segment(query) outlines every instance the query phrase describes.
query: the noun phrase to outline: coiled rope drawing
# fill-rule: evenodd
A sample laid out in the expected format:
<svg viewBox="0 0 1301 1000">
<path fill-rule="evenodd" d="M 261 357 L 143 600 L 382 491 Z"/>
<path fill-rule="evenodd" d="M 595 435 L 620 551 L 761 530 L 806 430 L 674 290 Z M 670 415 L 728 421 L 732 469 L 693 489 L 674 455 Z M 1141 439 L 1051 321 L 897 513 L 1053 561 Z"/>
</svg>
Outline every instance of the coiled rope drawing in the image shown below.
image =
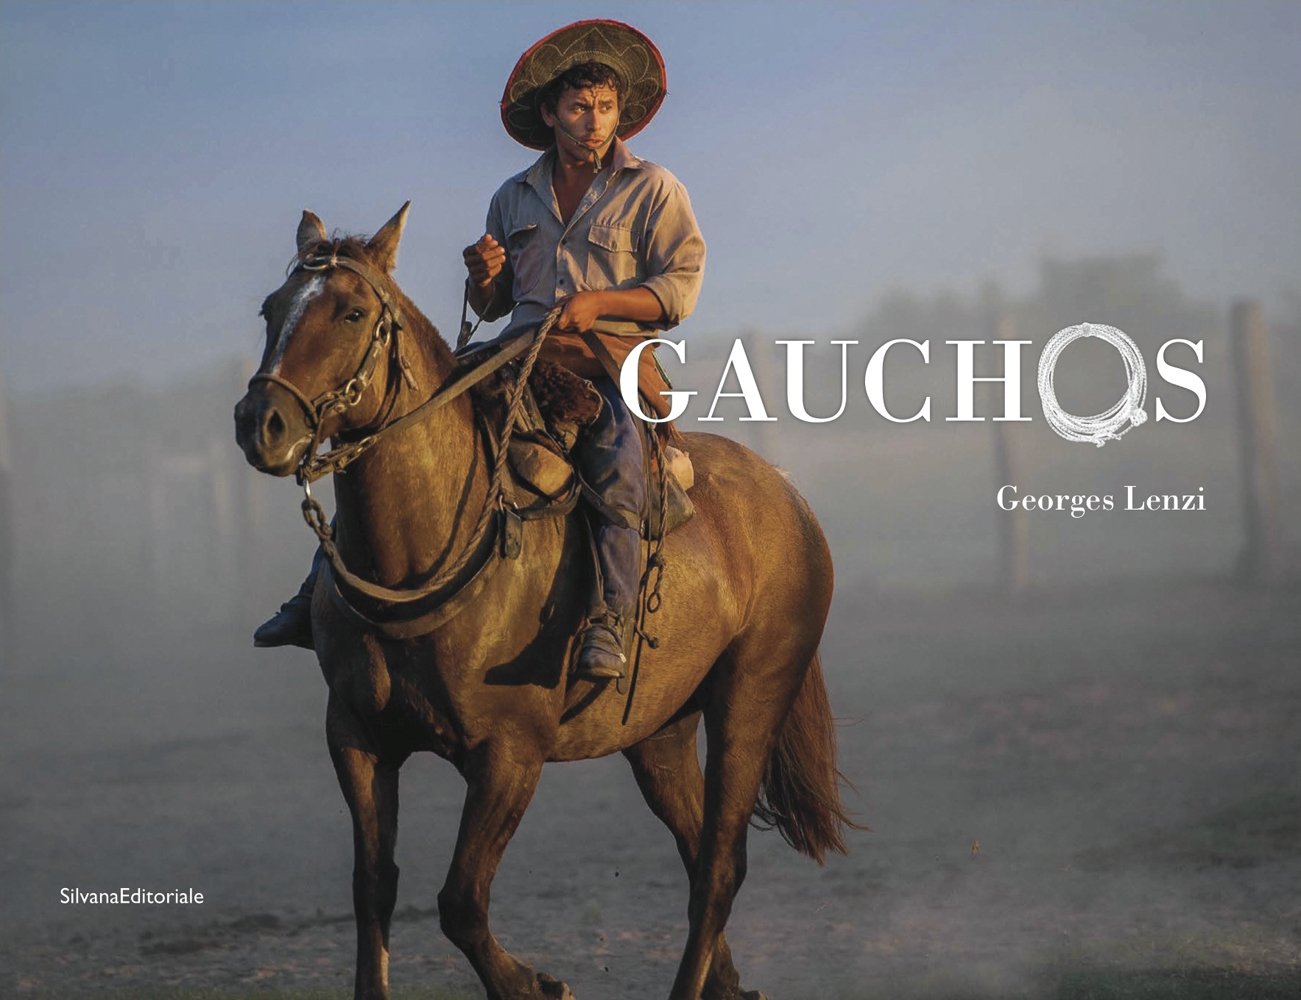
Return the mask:
<svg viewBox="0 0 1301 1000">
<path fill-rule="evenodd" d="M 1109 440 L 1119 440 L 1128 430 L 1145 422 L 1147 418 L 1144 408 L 1147 388 L 1147 376 L 1144 361 L 1134 341 L 1117 328 L 1102 324 L 1083 323 L 1061 330 L 1050 339 L 1040 356 L 1038 370 L 1038 387 L 1045 419 L 1057 434 L 1068 441 L 1093 443 L 1100 448 Z M 1058 357 L 1069 344 L 1082 337 L 1097 337 L 1116 348 L 1124 363 L 1128 383 L 1126 393 L 1109 409 L 1091 416 L 1079 416 L 1066 412 L 1057 401 L 1054 385 L 1054 374 Z"/>
</svg>

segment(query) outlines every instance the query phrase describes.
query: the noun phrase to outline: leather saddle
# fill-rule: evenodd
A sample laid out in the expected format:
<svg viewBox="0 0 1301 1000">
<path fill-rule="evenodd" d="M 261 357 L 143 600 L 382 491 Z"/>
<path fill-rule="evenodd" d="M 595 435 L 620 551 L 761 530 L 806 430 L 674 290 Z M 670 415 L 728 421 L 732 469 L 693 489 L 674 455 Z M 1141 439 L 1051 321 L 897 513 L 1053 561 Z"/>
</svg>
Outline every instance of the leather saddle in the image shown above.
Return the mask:
<svg viewBox="0 0 1301 1000">
<path fill-rule="evenodd" d="M 571 453 L 584 427 L 596 419 L 604 402 L 592 383 L 556 363 L 539 358 L 531 371 L 520 418 L 512 434 L 507 457 L 510 482 L 507 498 L 524 518 L 552 512 L 557 507 L 572 506 L 572 498 L 584 490 Z M 642 524 L 643 537 L 658 539 L 662 522 L 664 535 L 687 521 L 695 512 L 688 491 L 694 483 L 694 471 L 686 451 L 666 443 L 657 448 L 647 446 L 647 495 L 650 509 Z M 509 364 L 472 390 L 490 441 L 490 450 L 495 456 L 517 370 Z M 458 356 L 460 365 L 480 364 L 497 345 L 481 345 Z M 661 519 L 659 471 L 655 458 L 662 454 L 667 468 L 667 515 Z M 653 425 L 643 424 L 646 435 L 658 433 Z"/>
</svg>

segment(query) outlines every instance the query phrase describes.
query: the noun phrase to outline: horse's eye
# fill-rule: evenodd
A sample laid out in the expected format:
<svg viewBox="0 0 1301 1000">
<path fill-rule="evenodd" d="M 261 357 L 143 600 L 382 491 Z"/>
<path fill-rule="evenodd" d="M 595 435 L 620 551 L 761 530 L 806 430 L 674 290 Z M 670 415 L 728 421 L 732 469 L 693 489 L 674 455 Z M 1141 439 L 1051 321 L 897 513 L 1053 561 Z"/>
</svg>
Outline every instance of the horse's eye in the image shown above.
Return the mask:
<svg viewBox="0 0 1301 1000">
<path fill-rule="evenodd" d="M 347 314 L 344 318 L 346 322 L 355 323 L 360 321 L 364 317 L 365 313 L 363 309 L 354 309 Z"/>
</svg>

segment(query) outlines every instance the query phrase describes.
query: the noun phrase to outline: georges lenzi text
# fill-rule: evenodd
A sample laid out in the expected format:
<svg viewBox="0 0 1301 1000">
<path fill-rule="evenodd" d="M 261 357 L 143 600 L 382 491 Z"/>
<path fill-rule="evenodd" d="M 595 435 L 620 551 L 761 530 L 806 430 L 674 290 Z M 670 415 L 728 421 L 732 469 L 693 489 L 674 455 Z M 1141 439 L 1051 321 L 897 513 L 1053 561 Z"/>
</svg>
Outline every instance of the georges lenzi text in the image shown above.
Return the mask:
<svg viewBox="0 0 1301 1000">
<path fill-rule="evenodd" d="M 1045 418 L 1055 432 L 1068 441 L 1094 443 L 1098 448 L 1148 420 L 1145 408 L 1147 385 L 1146 365 L 1134 341 L 1117 328 L 1085 322 L 1059 331 L 1045 346 L 1039 358 L 1038 387 Z M 1095 337 L 1113 346 L 1121 355 L 1127 373 L 1125 392 L 1113 407 L 1097 415 L 1079 416 L 1065 412 L 1057 402 L 1052 382 L 1059 354 L 1070 342 L 1081 337 Z M 994 421 L 1029 421 L 1021 405 L 1022 348 L 1033 343 L 1027 340 L 1000 340 L 992 343 L 1002 350 L 1003 375 L 975 376 L 974 350 L 986 340 L 947 340 L 956 350 L 956 416 L 945 417 L 945 421 L 976 422 L 986 419 L 974 413 L 974 385 L 978 382 L 1000 382 L 1003 386 L 1002 412 Z M 720 398 L 742 398 L 748 413 L 740 421 L 776 421 L 769 413 L 741 339 L 733 343 L 707 415 L 696 418 L 703 422 L 724 420 L 715 414 Z M 835 340 L 830 342 L 840 347 L 840 400 L 838 410 L 829 416 L 814 416 L 807 411 L 804 393 L 804 350 L 813 340 L 777 340 L 786 347 L 786 390 L 788 410 L 796 419 L 808 423 L 827 423 L 843 415 L 848 399 L 848 349 L 859 341 Z M 931 420 L 931 396 L 911 415 L 892 414 L 885 402 L 884 367 L 887 355 L 895 348 L 909 348 L 921 356 L 921 364 L 930 364 L 930 340 L 893 339 L 876 348 L 867 363 L 863 383 L 868 402 L 879 415 L 895 424 Z M 681 361 L 686 362 L 686 342 L 653 338 L 638 345 L 626 358 L 620 370 L 620 391 L 629 408 L 652 424 L 681 418 L 696 391 L 671 390 L 664 393 L 671 407 L 664 418 L 645 413 L 638 398 L 638 364 L 643 350 L 652 345 L 663 345 Z M 1189 348 L 1199 364 L 1203 362 L 1203 341 L 1172 339 L 1162 344 L 1156 355 L 1157 374 L 1167 383 L 1194 394 L 1197 408 L 1189 416 L 1175 416 L 1167 410 L 1160 395 L 1155 400 L 1156 421 L 1191 422 L 1202 414 L 1206 401 L 1206 386 L 1200 374 L 1167 361 L 1167 350 L 1176 345 Z M 740 391 L 723 391 L 732 374 Z"/>
</svg>

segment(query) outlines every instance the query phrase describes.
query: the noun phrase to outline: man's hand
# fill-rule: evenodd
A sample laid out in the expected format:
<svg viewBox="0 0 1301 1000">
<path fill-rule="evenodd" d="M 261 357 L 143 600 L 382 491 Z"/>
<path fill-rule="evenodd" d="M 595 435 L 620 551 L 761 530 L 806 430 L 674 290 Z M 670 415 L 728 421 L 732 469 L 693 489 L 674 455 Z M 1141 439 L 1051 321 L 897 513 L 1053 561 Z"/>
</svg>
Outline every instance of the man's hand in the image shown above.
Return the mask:
<svg viewBox="0 0 1301 1000">
<path fill-rule="evenodd" d="M 481 289 L 486 290 L 504 267 L 506 258 L 506 250 L 489 234 L 485 234 L 477 242 L 463 250 L 463 258 L 472 284 Z"/>
<path fill-rule="evenodd" d="M 583 291 L 565 299 L 560 303 L 562 310 L 556 322 L 556 329 L 580 333 L 592 330 L 598 318 L 606 313 L 603 307 L 603 293 L 594 291 Z"/>
</svg>

